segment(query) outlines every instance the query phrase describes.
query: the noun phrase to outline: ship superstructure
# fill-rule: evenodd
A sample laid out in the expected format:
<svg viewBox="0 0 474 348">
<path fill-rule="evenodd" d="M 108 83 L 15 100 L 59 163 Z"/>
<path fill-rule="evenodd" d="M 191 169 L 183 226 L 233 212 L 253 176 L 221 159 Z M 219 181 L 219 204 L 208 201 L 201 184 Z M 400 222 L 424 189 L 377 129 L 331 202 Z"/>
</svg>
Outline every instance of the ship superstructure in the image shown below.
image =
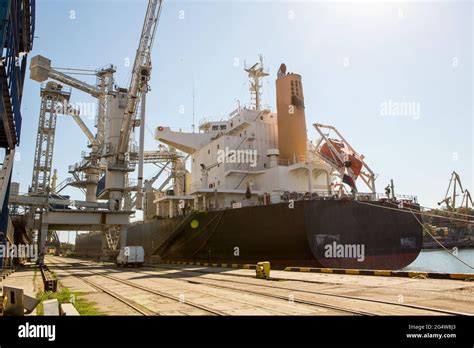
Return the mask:
<svg viewBox="0 0 474 348">
<path fill-rule="evenodd" d="M 339 167 L 326 159 L 318 150 L 318 146 L 307 139 L 307 135 L 303 89 L 300 75 L 286 72 L 286 66 L 282 63 L 276 81 L 276 96 L 277 112 L 261 107 L 258 75 L 263 78 L 263 66 L 262 62 L 246 70 L 250 76 L 253 102 L 250 106 L 239 106 L 225 119 L 217 121 L 204 120 L 199 127 L 199 133 L 188 133 L 173 131 L 168 127 L 157 127 L 155 135 L 156 139 L 191 156 L 191 174 L 183 177 L 187 182 L 176 185 L 171 194 L 157 196 L 158 216 L 172 216 L 177 214 L 184 204 L 196 210 L 203 210 L 263 204 L 279 203 L 284 198 L 297 198 L 319 195 L 332 195 L 337 191 L 333 179 L 333 173 Z"/>
</svg>

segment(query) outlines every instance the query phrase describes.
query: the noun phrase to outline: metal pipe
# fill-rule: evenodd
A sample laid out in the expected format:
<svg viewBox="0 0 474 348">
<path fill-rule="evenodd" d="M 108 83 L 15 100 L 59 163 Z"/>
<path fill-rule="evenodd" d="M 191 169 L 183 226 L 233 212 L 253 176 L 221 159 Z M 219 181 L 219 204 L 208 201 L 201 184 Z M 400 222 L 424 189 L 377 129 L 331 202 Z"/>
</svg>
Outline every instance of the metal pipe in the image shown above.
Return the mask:
<svg viewBox="0 0 474 348">
<path fill-rule="evenodd" d="M 92 145 L 98 145 L 98 143 L 91 131 L 89 130 L 87 126 L 80 117 L 79 114 L 80 109 L 74 109 L 72 106 L 68 111 L 68 115 L 72 117 L 77 124 L 86 136 Z"/>
</svg>

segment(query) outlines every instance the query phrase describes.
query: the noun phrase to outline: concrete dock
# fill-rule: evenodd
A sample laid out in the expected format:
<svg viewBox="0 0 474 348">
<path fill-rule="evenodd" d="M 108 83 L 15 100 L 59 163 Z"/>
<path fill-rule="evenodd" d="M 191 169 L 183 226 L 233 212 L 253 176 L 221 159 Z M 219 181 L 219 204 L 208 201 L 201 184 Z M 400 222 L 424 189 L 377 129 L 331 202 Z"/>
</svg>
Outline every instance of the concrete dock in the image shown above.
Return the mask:
<svg viewBox="0 0 474 348">
<path fill-rule="evenodd" d="M 47 257 L 46 262 L 50 269 L 57 274 L 61 285 L 75 292 L 83 293 L 86 299 L 94 302 L 100 312 L 110 315 L 187 315 L 474 315 L 474 282 L 444 279 L 425 279 L 302 272 L 271 271 L 271 280 L 256 279 L 254 270 L 204 266 L 160 264 L 141 268 L 117 268 L 114 264 L 75 258 Z"/>
</svg>

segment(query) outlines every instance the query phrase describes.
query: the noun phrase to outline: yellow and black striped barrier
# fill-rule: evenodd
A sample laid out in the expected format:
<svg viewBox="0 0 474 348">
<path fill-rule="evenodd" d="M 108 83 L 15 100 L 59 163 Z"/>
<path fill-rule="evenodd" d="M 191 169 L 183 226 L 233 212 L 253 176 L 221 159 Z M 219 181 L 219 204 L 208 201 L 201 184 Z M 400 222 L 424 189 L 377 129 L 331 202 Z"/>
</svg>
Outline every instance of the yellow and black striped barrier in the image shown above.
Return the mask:
<svg viewBox="0 0 474 348">
<path fill-rule="evenodd" d="M 161 261 L 160 263 L 168 264 L 185 265 L 201 266 L 208 267 L 232 268 L 249 269 L 256 269 L 256 265 L 252 264 L 248 264 L 226 263 L 205 263 L 201 262 L 185 261 Z"/>
<path fill-rule="evenodd" d="M 382 276 L 391 277 L 398 277 L 421 278 L 442 279 L 465 280 L 474 280 L 474 274 L 456 273 L 447 273 L 425 272 L 401 271 L 379 270 L 346 269 L 328 268 L 293 267 L 286 267 L 284 271 L 301 272 L 326 273 L 335 274 L 360 275 Z"/>
</svg>

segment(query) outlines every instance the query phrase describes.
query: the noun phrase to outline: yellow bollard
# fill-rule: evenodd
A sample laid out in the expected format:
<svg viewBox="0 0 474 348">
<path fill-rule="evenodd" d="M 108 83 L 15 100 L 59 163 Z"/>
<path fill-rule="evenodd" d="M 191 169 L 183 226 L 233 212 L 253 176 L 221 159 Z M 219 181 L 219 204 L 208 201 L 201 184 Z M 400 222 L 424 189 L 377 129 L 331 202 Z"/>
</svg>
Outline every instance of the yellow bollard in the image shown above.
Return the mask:
<svg viewBox="0 0 474 348">
<path fill-rule="evenodd" d="M 270 277 L 270 262 L 266 261 L 265 262 L 261 262 L 257 263 L 256 268 L 256 278 L 261 279 L 269 279 Z"/>
</svg>

